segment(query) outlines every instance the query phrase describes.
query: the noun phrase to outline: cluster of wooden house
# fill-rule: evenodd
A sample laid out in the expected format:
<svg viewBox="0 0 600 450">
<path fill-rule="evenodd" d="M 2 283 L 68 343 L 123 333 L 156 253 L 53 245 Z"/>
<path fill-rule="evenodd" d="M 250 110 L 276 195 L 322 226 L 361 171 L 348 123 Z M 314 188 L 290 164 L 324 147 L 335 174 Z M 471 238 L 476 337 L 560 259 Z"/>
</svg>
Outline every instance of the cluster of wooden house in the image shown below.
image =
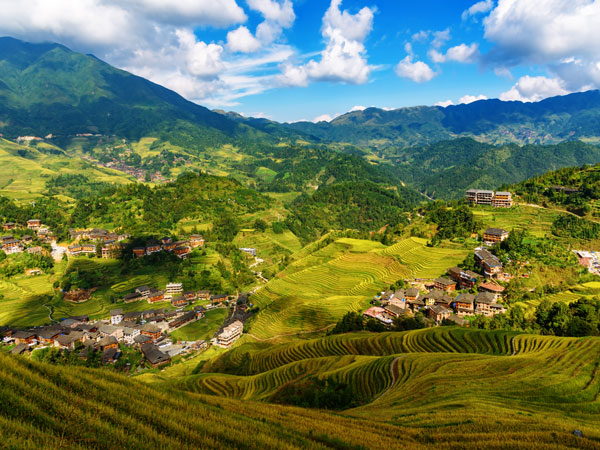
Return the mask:
<svg viewBox="0 0 600 450">
<path fill-rule="evenodd" d="M 136 258 L 140 258 L 149 255 L 163 251 L 171 252 L 181 259 L 187 258 L 191 252 L 193 248 L 201 247 L 204 246 L 205 241 L 202 235 L 191 235 L 189 240 L 181 241 L 175 241 L 170 237 L 166 237 L 156 240 L 148 241 L 145 247 L 135 247 L 133 250 L 133 254 Z"/>
<path fill-rule="evenodd" d="M 467 202 L 473 205 L 487 205 L 499 208 L 509 208 L 513 206 L 512 194 L 510 192 L 500 191 L 495 192 L 491 190 L 470 189 L 466 191 L 465 197 Z"/>
<path fill-rule="evenodd" d="M 377 319 L 386 325 L 390 325 L 395 317 L 420 311 L 425 313 L 430 319 L 439 324 L 445 319 L 450 320 L 462 325 L 467 323 L 463 318 L 470 315 L 483 315 L 489 317 L 506 312 L 506 308 L 499 302 L 505 289 L 494 281 L 496 279 L 504 279 L 503 266 L 500 260 L 486 248 L 477 248 L 474 253 L 475 259 L 484 274 L 485 282 L 480 283 L 481 275 L 475 272 L 457 267 L 453 267 L 447 270 L 447 276 L 438 278 L 425 284 L 426 293 L 421 293 L 418 288 L 414 287 L 404 290 L 385 292 L 376 298 L 382 306 L 374 306 L 364 312 L 365 317 Z M 508 238 L 508 233 L 500 229 L 487 229 L 484 235 L 498 237 L 496 243 Z M 455 292 L 461 290 L 472 290 L 477 287 L 478 293 L 474 294 L 467 292 Z"/>
<path fill-rule="evenodd" d="M 19 240 L 12 235 L 7 235 L 0 237 L 0 249 L 7 254 L 21 253 L 27 250 L 30 253 L 42 253 L 43 249 L 40 247 L 33 247 L 32 244 L 34 237 L 28 234 L 24 234 Z M 2 227 L 4 231 L 10 231 L 19 228 L 26 228 L 35 231 L 38 240 L 42 242 L 52 242 L 54 239 L 54 235 L 49 227 L 42 225 L 41 221 L 37 219 L 31 219 L 27 221 L 26 226 L 21 226 L 13 222 L 4 223 Z"/>
<path fill-rule="evenodd" d="M 378 299 L 381 306 L 374 306 L 365 311 L 364 315 L 369 318 L 374 318 L 387 325 L 391 324 L 394 318 L 420 311 L 437 324 L 441 323 L 444 319 L 453 321 L 461 325 L 465 325 L 464 316 L 481 314 L 489 317 L 506 312 L 505 307 L 497 301 L 501 298 L 504 288 L 494 283 L 484 283 L 480 285 L 478 294 L 462 293 L 454 294 L 458 282 L 445 277 L 435 280 L 435 287 L 424 294 L 416 288 L 383 293 Z M 459 268 L 453 268 L 449 271 L 462 272 Z"/>
<path fill-rule="evenodd" d="M 173 282 L 167 284 L 164 290 L 157 289 L 146 285 L 137 287 L 133 292 L 126 294 L 123 298 L 124 303 L 130 303 L 145 300 L 150 304 L 169 301 L 173 307 L 178 308 L 185 307 L 198 300 L 208 300 L 212 306 L 221 304 L 230 299 L 228 294 L 218 294 L 212 295 L 210 291 L 206 290 L 192 291 L 184 291 L 182 283 Z"/>
<path fill-rule="evenodd" d="M 169 362 L 171 357 L 180 352 L 181 348 L 167 352 L 161 351 L 158 346 L 166 339 L 168 333 L 203 317 L 206 311 L 204 307 L 198 306 L 192 311 L 171 311 L 163 309 L 128 312 L 124 313 L 122 309 L 110 310 L 110 320 L 90 322 L 88 316 L 79 316 L 66 319 L 58 324 L 24 330 L 7 328 L 0 330 L 5 343 L 15 343 L 15 347 L 10 351 L 14 354 L 21 354 L 37 348 L 50 346 L 62 349 L 73 350 L 81 348 L 80 355 L 83 359 L 87 358 L 90 352 L 100 352 L 103 364 L 115 362 L 120 356 L 120 345 L 137 348 L 142 352 L 151 365 L 155 367 Z M 205 342 L 193 343 L 199 348 L 206 344 Z"/>
<path fill-rule="evenodd" d="M 103 229 L 93 228 L 95 229 L 81 230 L 70 229 L 69 234 L 74 243 L 67 248 L 67 254 L 71 256 L 86 255 L 92 255 L 97 253 L 99 246 L 101 258 L 116 258 L 120 257 L 122 248 L 121 242 L 129 238 L 130 234 L 119 234 Z"/>
</svg>

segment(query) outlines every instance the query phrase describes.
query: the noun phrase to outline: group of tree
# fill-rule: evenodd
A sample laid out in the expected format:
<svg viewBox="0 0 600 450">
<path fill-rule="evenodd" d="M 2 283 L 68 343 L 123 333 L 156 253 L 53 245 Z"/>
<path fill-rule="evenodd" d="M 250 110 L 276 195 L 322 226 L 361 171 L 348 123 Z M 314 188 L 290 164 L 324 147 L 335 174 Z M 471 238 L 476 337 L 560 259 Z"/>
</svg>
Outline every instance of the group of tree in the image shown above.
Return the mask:
<svg viewBox="0 0 600 450">
<path fill-rule="evenodd" d="M 437 225 L 437 230 L 436 237 L 439 239 L 465 238 L 478 231 L 482 226 L 481 222 L 476 220 L 471 209 L 467 206 L 455 202 L 451 204 L 441 201 L 437 201 L 427 205 L 424 209 L 424 216 L 426 221 Z"/>
<path fill-rule="evenodd" d="M 487 329 L 500 329 L 538 333 L 547 335 L 579 337 L 584 336 L 600 336 L 600 298 L 582 298 L 570 304 L 562 302 L 553 303 L 548 300 L 543 300 L 537 307 L 533 316 L 527 317 L 522 307 L 518 305 L 511 307 L 507 314 L 501 314 L 493 317 L 477 316 L 471 322 L 472 327 Z"/>
<path fill-rule="evenodd" d="M 394 318 L 391 325 L 387 326 L 375 318 L 365 318 L 362 314 L 355 312 L 348 312 L 336 323 L 335 327 L 328 332 L 328 335 L 342 334 L 345 333 L 363 331 L 377 332 L 392 331 L 404 331 L 425 328 L 426 324 L 423 315 L 419 313 L 412 315 L 401 316 Z"/>
</svg>

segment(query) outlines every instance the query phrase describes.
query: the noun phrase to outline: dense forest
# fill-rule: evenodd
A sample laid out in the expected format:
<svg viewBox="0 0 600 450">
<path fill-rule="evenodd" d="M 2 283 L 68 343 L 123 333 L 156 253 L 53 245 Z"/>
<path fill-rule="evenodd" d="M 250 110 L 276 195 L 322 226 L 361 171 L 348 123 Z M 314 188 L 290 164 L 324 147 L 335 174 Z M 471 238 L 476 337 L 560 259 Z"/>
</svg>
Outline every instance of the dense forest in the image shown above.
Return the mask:
<svg viewBox="0 0 600 450">
<path fill-rule="evenodd" d="M 386 226 L 392 227 L 408 223 L 407 213 L 414 205 L 412 195 L 403 196 L 404 192 L 385 188 L 370 182 L 346 182 L 320 188 L 311 196 L 305 194 L 296 199 L 290 207 L 291 213 L 285 222 L 288 228 L 306 243 L 331 230 L 355 229 L 361 231 L 377 231 Z"/>
</svg>

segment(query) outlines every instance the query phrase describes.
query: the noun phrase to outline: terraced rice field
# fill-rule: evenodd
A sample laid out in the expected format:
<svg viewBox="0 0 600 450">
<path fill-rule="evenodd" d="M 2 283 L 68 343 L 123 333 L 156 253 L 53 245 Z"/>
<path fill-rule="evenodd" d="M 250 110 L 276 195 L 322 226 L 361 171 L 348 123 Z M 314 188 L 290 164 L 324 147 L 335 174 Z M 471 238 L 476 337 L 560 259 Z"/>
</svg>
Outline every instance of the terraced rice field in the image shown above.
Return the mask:
<svg viewBox="0 0 600 450">
<path fill-rule="evenodd" d="M 580 293 L 569 291 L 566 291 L 555 294 L 547 295 L 542 298 L 529 300 L 521 302 L 517 302 L 516 304 L 521 305 L 525 309 L 527 313 L 532 313 L 543 300 L 547 300 L 553 303 L 560 302 L 569 304 L 575 301 L 584 296 Z"/>
<path fill-rule="evenodd" d="M 532 235 L 538 237 L 543 237 L 547 234 L 551 234 L 551 226 L 553 221 L 559 213 L 553 210 L 522 205 L 509 209 L 494 209 L 490 207 L 481 207 L 473 208 L 474 215 L 483 222 L 484 227 L 481 231 L 488 227 L 502 228 L 509 231 L 516 228 L 524 228 Z"/>
<path fill-rule="evenodd" d="M 391 246 L 382 251 L 383 254 L 394 256 L 409 268 L 409 276 L 413 278 L 434 278 L 444 274 L 448 268 L 454 266 L 463 261 L 468 254 L 470 250 L 441 248 L 437 247 L 431 248 L 426 246 L 426 240 L 420 238 L 412 237 L 397 244 Z"/>
<path fill-rule="evenodd" d="M 321 329 L 335 322 L 348 311 L 356 311 L 364 309 L 373 295 L 400 279 L 419 277 L 437 277 L 450 267 L 463 260 L 467 254 L 466 250 L 427 248 L 425 240 L 412 238 L 387 248 L 378 242 L 353 239 L 340 239 L 322 249 L 295 260 L 292 264 L 253 296 L 253 301 L 261 310 L 251 327 L 251 333 L 262 339 L 276 336 Z"/>
<path fill-rule="evenodd" d="M 389 423 L 421 430 L 428 443 L 442 449 L 453 440 L 448 429 L 461 428 L 463 441 L 453 443 L 462 449 L 474 444 L 475 435 L 488 437 L 484 448 L 548 448 L 564 446 L 595 448 L 600 442 L 600 373 L 597 362 L 600 357 L 600 338 L 562 338 L 502 332 L 441 327 L 402 333 L 360 334 L 342 335 L 259 348 L 254 343 L 238 347 L 205 364 L 201 374 L 171 380 L 168 384 L 179 389 L 235 399 L 269 401 L 282 386 L 311 377 L 337 380 L 351 387 L 356 398 L 363 399 L 363 406 L 344 411 L 344 415 L 370 420 L 375 425 Z M 569 442 L 573 429 L 580 429 L 590 441 Z M 249 375 L 227 375 L 245 369 Z"/>
<path fill-rule="evenodd" d="M 209 340 L 223 323 L 223 322 L 227 316 L 228 310 L 225 308 L 216 308 L 207 311 L 206 316 L 199 320 L 176 330 L 171 333 L 172 337 L 178 340 L 188 341 L 205 340 Z"/>
</svg>

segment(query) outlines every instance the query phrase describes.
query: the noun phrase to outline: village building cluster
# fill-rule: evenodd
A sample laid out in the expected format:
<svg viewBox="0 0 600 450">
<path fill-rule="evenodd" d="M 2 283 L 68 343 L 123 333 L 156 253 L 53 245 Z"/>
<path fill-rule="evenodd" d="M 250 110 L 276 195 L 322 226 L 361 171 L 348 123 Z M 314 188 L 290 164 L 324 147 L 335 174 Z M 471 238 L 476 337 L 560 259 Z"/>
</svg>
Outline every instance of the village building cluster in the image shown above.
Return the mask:
<svg viewBox="0 0 600 450">
<path fill-rule="evenodd" d="M 474 255 L 476 261 L 484 275 L 481 281 L 482 276 L 476 272 L 458 267 L 452 267 L 447 270 L 447 276 L 439 277 L 424 285 L 426 292 L 422 292 L 416 287 L 382 293 L 374 299 L 379 302 L 380 306 L 374 306 L 368 309 L 362 314 L 366 317 L 375 319 L 387 326 L 392 324 L 394 318 L 409 314 L 413 314 L 419 311 L 423 313 L 435 323 L 439 324 L 446 320 L 452 321 L 461 326 L 469 324 L 463 317 L 475 315 L 481 315 L 489 317 L 505 313 L 507 309 L 500 303 L 504 290 L 495 280 L 505 280 L 510 276 L 504 273 L 503 266 L 500 260 L 485 247 L 475 249 Z M 492 236 L 498 240 L 487 240 L 497 244 L 508 237 L 508 232 L 500 229 L 491 228 L 485 231 L 484 236 Z M 466 292 L 456 292 L 462 290 L 473 290 L 477 287 L 477 294 Z"/>
<path fill-rule="evenodd" d="M 600 276 L 600 252 L 591 251 L 573 250 L 578 259 L 579 264 L 587 268 L 590 273 Z"/>
<path fill-rule="evenodd" d="M 472 205 L 486 205 L 498 208 L 509 208 L 513 206 L 512 194 L 509 192 L 499 191 L 495 192 L 491 190 L 470 189 L 466 191 L 465 197 L 466 201 Z"/>
<path fill-rule="evenodd" d="M 177 257 L 183 259 L 187 258 L 193 249 L 199 247 L 203 247 L 205 242 L 203 236 L 195 234 L 190 236 L 189 240 L 174 242 L 171 237 L 166 237 L 156 240 L 148 241 L 145 247 L 135 247 L 133 250 L 133 254 L 137 259 L 149 255 L 163 251 L 174 253 Z"/>
<path fill-rule="evenodd" d="M 76 316 L 64 320 L 58 324 L 24 330 L 7 328 L 2 331 L 4 343 L 14 343 L 15 347 L 10 352 L 14 354 L 21 354 L 37 348 L 54 347 L 71 351 L 80 348 L 80 357 L 85 360 L 92 352 L 100 352 L 102 363 L 107 364 L 115 362 L 120 356 L 120 345 L 140 350 L 153 367 L 168 363 L 173 356 L 206 347 L 207 343 L 203 341 L 175 344 L 168 338 L 168 333 L 204 317 L 206 310 L 203 306 L 198 306 L 189 311 L 170 311 L 165 309 L 125 312 L 121 309 L 110 310 L 110 319 L 93 322 L 86 316 Z"/>
<path fill-rule="evenodd" d="M 102 258 L 116 258 L 120 257 L 122 248 L 121 242 L 129 238 L 130 234 L 120 234 L 101 229 L 96 228 L 88 230 L 78 230 L 70 229 L 69 232 L 70 237 L 74 243 L 67 248 L 67 255 L 74 256 L 96 254 L 100 247 L 100 254 Z"/>
<path fill-rule="evenodd" d="M 29 234 L 24 234 L 18 239 L 11 235 L 0 236 L 0 249 L 8 255 L 26 251 L 33 254 L 42 254 L 46 251 L 42 247 L 33 245 L 34 237 Z M 25 225 L 22 225 L 12 222 L 3 223 L 2 228 L 4 231 L 8 231 L 27 228 L 36 234 L 37 240 L 43 243 L 50 243 L 54 241 L 54 235 L 50 228 L 42 224 L 41 220 L 37 219 L 29 219 Z"/>
</svg>

